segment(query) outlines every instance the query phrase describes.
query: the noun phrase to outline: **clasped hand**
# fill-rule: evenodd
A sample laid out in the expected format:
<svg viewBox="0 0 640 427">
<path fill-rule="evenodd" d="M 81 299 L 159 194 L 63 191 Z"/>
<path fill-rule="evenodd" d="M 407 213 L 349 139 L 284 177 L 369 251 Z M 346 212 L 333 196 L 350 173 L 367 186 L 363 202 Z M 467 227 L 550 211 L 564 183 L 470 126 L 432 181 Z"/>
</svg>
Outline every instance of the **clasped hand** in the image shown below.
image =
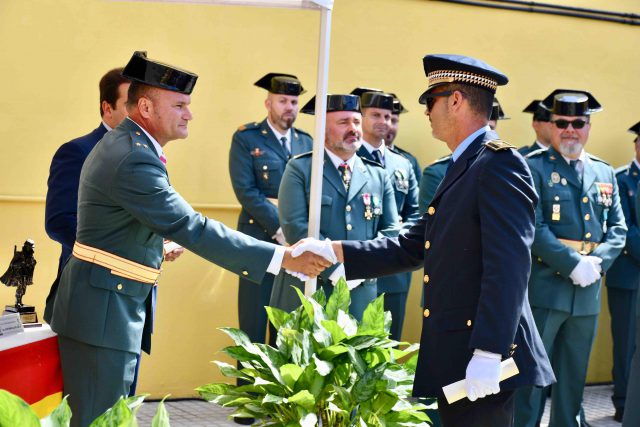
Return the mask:
<svg viewBox="0 0 640 427">
<path fill-rule="evenodd" d="M 602 259 L 595 256 L 582 256 L 579 262 L 570 274 L 570 278 L 574 285 L 578 285 L 582 287 L 586 287 L 592 284 L 601 278 L 602 266 L 601 268 Z"/>
<path fill-rule="evenodd" d="M 305 238 L 294 245 L 286 248 L 285 254 L 283 259 L 282 266 L 289 274 L 293 275 L 301 280 L 306 280 L 314 278 L 328 267 L 336 263 L 337 258 L 333 250 L 329 238 L 323 241 L 310 238 Z"/>
</svg>

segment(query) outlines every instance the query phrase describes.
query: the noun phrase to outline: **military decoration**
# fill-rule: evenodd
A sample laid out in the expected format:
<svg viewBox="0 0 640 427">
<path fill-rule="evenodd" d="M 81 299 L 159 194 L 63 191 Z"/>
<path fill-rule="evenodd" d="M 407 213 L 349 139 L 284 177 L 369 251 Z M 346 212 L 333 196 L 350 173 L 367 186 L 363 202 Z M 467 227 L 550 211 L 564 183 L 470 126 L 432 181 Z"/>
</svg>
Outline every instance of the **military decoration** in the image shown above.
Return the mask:
<svg viewBox="0 0 640 427">
<path fill-rule="evenodd" d="M 254 150 L 250 151 L 250 155 L 257 158 L 257 157 L 261 157 L 264 153 L 265 152 L 259 149 L 261 148 L 257 147 Z"/>
<path fill-rule="evenodd" d="M 595 184 L 598 191 L 597 203 L 606 207 L 610 207 L 612 205 L 613 185 L 612 183 L 595 182 Z"/>
<path fill-rule="evenodd" d="M 567 185 L 567 181 L 566 178 L 562 177 L 564 178 L 561 178 L 561 181 L 560 181 L 563 186 L 566 186 Z"/>
<path fill-rule="evenodd" d="M 372 197 L 373 211 L 373 215 L 376 216 L 380 216 L 382 213 L 382 208 L 380 199 L 377 195 L 373 195 Z"/>
<path fill-rule="evenodd" d="M 551 173 L 551 182 L 555 184 L 559 183 L 561 178 L 560 177 L 559 173 L 554 171 L 554 172 Z"/>
<path fill-rule="evenodd" d="M 409 182 L 404 169 L 395 169 L 394 173 L 396 184 L 397 189 L 403 191 L 407 191 L 409 187 Z"/>
<path fill-rule="evenodd" d="M 364 213 L 364 218 L 367 220 L 372 220 L 373 216 L 373 213 L 371 203 L 371 195 L 368 193 L 363 193 L 362 195 L 363 203 L 365 208 Z"/>
<path fill-rule="evenodd" d="M 552 207 L 552 221 L 560 221 L 560 204 L 553 204 Z"/>
</svg>

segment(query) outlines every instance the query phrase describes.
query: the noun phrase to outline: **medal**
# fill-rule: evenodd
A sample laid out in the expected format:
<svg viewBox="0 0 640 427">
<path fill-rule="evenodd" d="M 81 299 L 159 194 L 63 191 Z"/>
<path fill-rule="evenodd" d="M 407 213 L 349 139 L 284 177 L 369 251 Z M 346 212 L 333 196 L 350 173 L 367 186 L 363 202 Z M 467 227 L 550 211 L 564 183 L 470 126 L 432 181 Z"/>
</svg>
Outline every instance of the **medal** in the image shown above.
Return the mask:
<svg viewBox="0 0 640 427">
<path fill-rule="evenodd" d="M 376 216 L 380 216 L 382 213 L 382 209 L 380 205 L 380 200 L 378 196 L 377 195 L 373 195 L 372 199 L 373 205 L 373 215 Z"/>
<path fill-rule="evenodd" d="M 554 172 L 551 173 L 551 182 L 555 183 L 556 184 L 560 182 L 560 177 L 559 173 L 554 171 Z"/>
<path fill-rule="evenodd" d="M 561 180 L 561 184 L 564 186 L 568 185 L 567 184 L 567 182 L 566 178 L 563 177 Z"/>
<path fill-rule="evenodd" d="M 553 204 L 552 207 L 552 221 L 560 221 L 560 204 Z"/>
<path fill-rule="evenodd" d="M 612 183 L 595 182 L 598 192 L 598 203 L 606 207 L 610 207 L 612 205 L 613 185 Z"/>
<path fill-rule="evenodd" d="M 363 193 L 362 196 L 364 207 L 365 205 L 364 218 L 367 220 L 372 220 L 373 214 L 371 206 L 371 198 L 369 193 Z"/>
</svg>

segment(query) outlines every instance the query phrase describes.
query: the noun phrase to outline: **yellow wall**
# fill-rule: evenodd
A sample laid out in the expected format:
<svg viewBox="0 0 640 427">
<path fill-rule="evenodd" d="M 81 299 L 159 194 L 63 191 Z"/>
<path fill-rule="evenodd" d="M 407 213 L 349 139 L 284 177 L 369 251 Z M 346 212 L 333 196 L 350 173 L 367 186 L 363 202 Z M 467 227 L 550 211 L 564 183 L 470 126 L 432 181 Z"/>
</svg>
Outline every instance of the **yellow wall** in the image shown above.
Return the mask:
<svg viewBox="0 0 640 427">
<path fill-rule="evenodd" d="M 8 265 L 14 245 L 31 236 L 36 242 L 37 267 L 33 284 L 24 301 L 36 304 L 42 314 L 44 299 L 55 274 L 59 248 L 44 234 L 44 198 L 50 160 L 59 144 L 94 129 L 98 123 L 97 80 L 109 68 L 124 65 L 134 50 L 147 50 L 151 56 L 193 71 L 201 75 L 191 103 L 195 114 L 188 140 L 172 142 L 166 151 L 173 185 L 190 201 L 209 215 L 234 227 L 238 207 L 228 179 L 227 155 L 231 135 L 239 124 L 263 118 L 265 93 L 251 84 L 269 70 L 298 74 L 309 92 L 301 97 L 305 103 L 314 92 L 319 16 L 318 12 L 188 4 L 134 3 L 87 0 L 5 0 L 0 2 L 0 142 L 0 269 Z M 413 152 L 423 164 L 447 152 L 445 145 L 432 138 L 417 98 L 426 85 L 420 58 L 427 53 L 459 53 L 480 57 L 508 74 L 512 82 L 497 93 L 511 120 L 500 123 L 501 137 L 520 146 L 533 141 L 529 115 L 519 113 L 526 104 L 558 87 L 581 88 L 592 91 L 606 109 L 595 117 L 589 150 L 619 166 L 632 156 L 631 136 L 624 131 L 640 119 L 638 28 L 617 24 L 461 6 L 423 0 L 335 0 L 331 49 L 330 92 L 345 92 L 360 84 L 396 92 L 411 113 L 403 115 L 398 143 Z M 143 359 L 139 390 L 159 396 L 172 392 L 173 396 L 193 395 L 193 387 L 221 378 L 209 361 L 222 356 L 215 353 L 229 342 L 215 327 L 236 325 L 236 277 L 188 253 L 176 263 L 164 266 L 152 356 Z M 603 314 L 590 375 L 592 382 L 610 379 L 610 340 L 607 333 L 609 315 Z M 418 341 L 420 322 L 418 274 L 409 298 L 405 338 Z M 619 11 L 640 13 L 636 0 L 606 2 L 606 7 Z M 0 301 L 11 304 L 14 291 L 0 286 Z M 603 8 L 602 1 L 567 1 L 562 3 Z M 313 118 L 300 116 L 297 125 L 312 131 Z"/>
</svg>

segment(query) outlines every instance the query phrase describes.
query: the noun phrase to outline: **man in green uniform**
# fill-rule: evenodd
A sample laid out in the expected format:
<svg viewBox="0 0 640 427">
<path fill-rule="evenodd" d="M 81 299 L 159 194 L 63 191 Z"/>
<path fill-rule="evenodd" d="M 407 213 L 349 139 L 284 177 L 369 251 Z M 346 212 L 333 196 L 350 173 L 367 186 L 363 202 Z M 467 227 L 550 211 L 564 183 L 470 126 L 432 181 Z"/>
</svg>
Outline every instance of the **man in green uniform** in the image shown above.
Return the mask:
<svg viewBox="0 0 640 427">
<path fill-rule="evenodd" d="M 492 130 L 497 130 L 497 124 L 498 120 L 507 120 L 511 117 L 507 117 L 499 102 L 497 98 L 494 98 L 491 114 L 488 124 Z"/>
<path fill-rule="evenodd" d="M 350 93 L 360 96 L 363 121 L 362 126 L 363 133 L 362 144 L 356 153 L 361 157 L 378 163 L 386 170 L 394 190 L 399 219 L 404 229 L 408 229 L 418 218 L 418 190 L 417 181 L 410 161 L 399 153 L 385 144 L 385 137 L 387 136 L 391 117 L 394 106 L 394 97 L 379 90 L 363 88 L 357 88 Z M 379 277 L 377 281 L 377 295 L 385 294 L 384 302 L 385 310 L 392 313 L 391 339 L 400 340 L 403 326 L 407 299 L 411 281 L 411 272 L 404 272 L 394 275 Z"/>
<path fill-rule="evenodd" d="M 72 255 L 63 270 L 53 309 L 51 327 L 58 335 L 65 394 L 73 411 L 72 426 L 86 426 L 128 392 L 133 379 L 137 356 L 141 350 L 150 353 L 154 302 L 163 254 L 163 238 L 169 239 L 208 260 L 260 284 L 266 271 L 278 272 L 281 267 L 314 276 L 330 263 L 308 256 L 306 261 L 291 257 L 290 249 L 257 240 L 229 228 L 194 211 L 169 183 L 163 148 L 169 141 L 188 137 L 188 123 L 192 118 L 189 106 L 197 75 L 147 58 L 145 52 L 135 52 L 122 74 L 132 82 L 128 92 L 127 111 L 130 116 L 105 135 L 86 159 L 80 177 L 77 230 Z"/>
<path fill-rule="evenodd" d="M 388 132 L 385 138 L 385 144 L 390 148 L 394 149 L 405 157 L 411 162 L 417 182 L 420 182 L 422 170 L 416 157 L 409 152 L 401 148 L 394 143 L 397 136 L 399 125 L 400 115 L 409 112 L 402 104 L 398 97 L 394 94 L 390 93 L 394 98 L 393 108 Z"/>
<path fill-rule="evenodd" d="M 615 409 L 614 420 L 621 422 L 623 417 L 630 365 L 635 346 L 635 325 L 636 303 L 640 279 L 640 230 L 636 221 L 636 196 L 640 175 L 640 121 L 628 130 L 636 135 L 634 141 L 635 157 L 631 163 L 616 170 L 616 177 L 619 188 L 621 204 L 628 230 L 626 244 L 622 253 L 613 264 L 607 274 L 605 283 L 607 288 L 609 310 L 611 317 L 611 328 L 613 343 L 613 373 L 614 389 L 612 399 Z"/>
<path fill-rule="evenodd" d="M 600 306 L 601 274 L 607 271 L 624 246 L 626 229 L 614 171 L 608 164 L 583 150 L 589 135 L 591 114 L 601 110 L 601 106 L 592 95 L 584 91 L 558 89 L 551 94 L 542 103 L 551 114 L 551 147 L 532 152 L 526 157 L 540 201 L 536 209 L 536 228 L 532 251 L 532 267 L 529 285 L 529 299 L 537 326 L 557 378 L 557 384 L 552 385 L 551 426 L 558 427 L 579 426 L 580 409 L 590 352 L 595 334 Z M 516 425 L 524 427 L 537 425 L 544 407 L 545 390 L 537 388 L 522 389 L 516 398 Z"/>
<path fill-rule="evenodd" d="M 550 133 L 553 125 L 549 123 L 550 117 L 551 115 L 549 111 L 542 106 L 540 100 L 534 100 L 522 111 L 533 115 L 532 120 L 532 127 L 536 135 L 536 139 L 532 145 L 519 148 L 518 150 L 523 156 L 533 151 L 540 149 L 546 149 L 550 144 Z"/>
<path fill-rule="evenodd" d="M 359 157 L 356 153 L 362 135 L 360 105 L 360 97 L 353 95 L 328 95 L 327 107 L 320 232 L 320 238 L 348 240 L 371 239 L 385 235 L 397 235 L 399 228 L 398 218 L 393 188 L 387 173 L 379 164 Z M 292 159 L 285 170 L 278 196 L 280 224 L 289 243 L 294 243 L 308 235 L 308 223 L 312 154 L 307 152 Z M 270 305 L 288 311 L 300 305 L 299 299 L 291 285 L 303 290 L 303 282 L 281 272 L 275 279 Z M 350 313 L 360 320 L 367 305 L 377 297 L 376 279 L 350 281 L 351 295 Z M 345 274 L 342 269 L 329 268 L 318 277 L 318 286 L 322 286 L 326 294 L 330 294 L 334 283 Z M 315 96 L 303 107 L 302 112 L 314 114 Z"/>
<path fill-rule="evenodd" d="M 312 149 L 312 139 L 309 134 L 293 126 L 298 114 L 299 95 L 305 92 L 299 80 L 294 75 L 278 73 L 268 73 L 254 84 L 268 91 L 265 107 L 267 111 L 267 117 L 260 122 L 252 122 L 241 126 L 233 135 L 229 157 L 229 169 L 231 180 L 235 194 L 242 207 L 238 222 L 238 230 L 260 240 L 284 245 L 285 241 L 278 219 L 278 191 L 283 173 L 289 158 Z M 266 274 L 259 288 L 245 278 L 239 277 L 238 302 L 239 326 L 250 338 L 253 342 L 264 342 L 267 324 L 267 316 L 263 307 L 268 304 L 271 293 L 274 275 Z"/>
</svg>

